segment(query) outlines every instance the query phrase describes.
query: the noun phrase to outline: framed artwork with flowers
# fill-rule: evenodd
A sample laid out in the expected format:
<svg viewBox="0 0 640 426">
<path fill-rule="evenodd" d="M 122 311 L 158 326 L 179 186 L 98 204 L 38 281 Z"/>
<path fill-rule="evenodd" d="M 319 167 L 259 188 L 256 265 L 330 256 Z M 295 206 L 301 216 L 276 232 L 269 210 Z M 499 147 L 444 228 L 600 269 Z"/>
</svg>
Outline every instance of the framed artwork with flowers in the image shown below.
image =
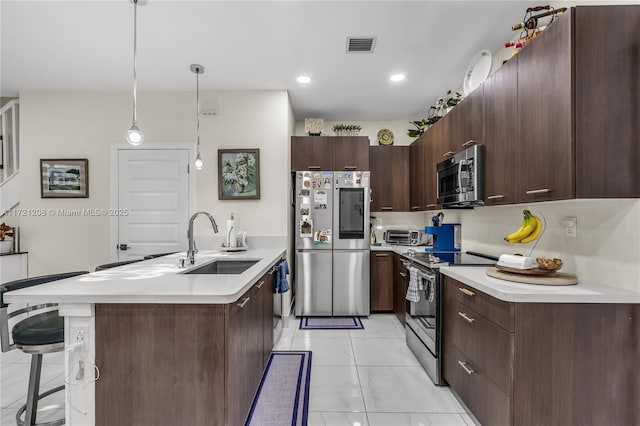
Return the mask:
<svg viewBox="0 0 640 426">
<path fill-rule="evenodd" d="M 218 149 L 218 191 L 220 200 L 243 200 L 260 199 L 259 151 L 259 149 Z"/>
</svg>

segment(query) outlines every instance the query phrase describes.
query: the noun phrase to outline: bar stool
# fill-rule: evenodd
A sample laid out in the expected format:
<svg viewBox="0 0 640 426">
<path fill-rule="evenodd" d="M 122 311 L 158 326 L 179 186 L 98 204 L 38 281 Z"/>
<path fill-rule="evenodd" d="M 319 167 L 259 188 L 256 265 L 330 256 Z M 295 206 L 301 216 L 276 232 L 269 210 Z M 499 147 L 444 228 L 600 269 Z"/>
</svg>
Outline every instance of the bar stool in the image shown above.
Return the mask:
<svg viewBox="0 0 640 426">
<path fill-rule="evenodd" d="M 51 426 L 64 424 L 64 418 L 50 422 L 37 424 L 36 421 L 38 401 L 47 396 L 64 389 L 64 385 L 52 389 L 40 394 L 39 389 L 43 355 L 64 350 L 64 318 L 58 315 L 57 304 L 49 303 L 31 306 L 8 313 L 8 305 L 4 300 L 4 293 L 11 291 L 39 285 L 88 273 L 88 271 L 79 271 L 34 277 L 13 281 L 0 285 L 0 340 L 2 352 L 7 352 L 16 348 L 31 355 L 31 363 L 26 403 L 16 412 L 16 424 L 20 426 L 28 425 Z M 9 321 L 19 316 L 25 316 L 13 325 L 10 337 L 9 332 Z M 25 412 L 25 420 L 19 419 Z"/>
<path fill-rule="evenodd" d="M 133 260 L 129 260 L 110 263 L 105 264 L 97 266 L 94 271 L 99 271 L 109 269 L 116 267 L 125 265 L 139 262 L 143 260 L 144 259 L 135 259 Z"/>
</svg>

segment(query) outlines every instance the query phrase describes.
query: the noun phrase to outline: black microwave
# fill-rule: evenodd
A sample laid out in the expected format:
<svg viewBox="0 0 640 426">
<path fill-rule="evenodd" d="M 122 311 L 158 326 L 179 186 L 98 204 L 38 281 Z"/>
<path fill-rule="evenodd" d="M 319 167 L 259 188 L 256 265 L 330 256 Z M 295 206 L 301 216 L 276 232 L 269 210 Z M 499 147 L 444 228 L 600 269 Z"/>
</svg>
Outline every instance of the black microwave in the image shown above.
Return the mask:
<svg viewBox="0 0 640 426">
<path fill-rule="evenodd" d="M 456 154 L 437 164 L 437 203 L 449 207 L 468 207 L 484 205 L 484 146 L 481 144 L 476 144 Z"/>
</svg>

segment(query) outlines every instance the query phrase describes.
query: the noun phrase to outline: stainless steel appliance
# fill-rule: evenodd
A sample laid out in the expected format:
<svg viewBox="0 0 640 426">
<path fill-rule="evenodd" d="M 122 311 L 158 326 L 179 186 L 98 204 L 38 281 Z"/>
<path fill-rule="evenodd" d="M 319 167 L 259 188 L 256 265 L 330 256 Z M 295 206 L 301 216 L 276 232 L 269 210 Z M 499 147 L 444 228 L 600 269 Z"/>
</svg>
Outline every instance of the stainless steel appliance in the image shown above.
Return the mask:
<svg viewBox="0 0 640 426">
<path fill-rule="evenodd" d="M 406 338 L 407 344 L 415 355 L 435 385 L 447 385 L 442 375 L 442 348 L 443 280 L 438 270 L 440 266 L 452 264 L 458 266 L 465 266 L 490 265 L 495 264 L 497 258 L 471 252 L 454 252 L 436 253 L 414 252 L 410 251 L 402 255 L 407 274 L 406 283 L 408 288 L 412 269 L 415 269 L 418 279 L 424 280 L 424 290 L 418 291 L 419 297 L 419 302 L 406 301 Z"/>
<path fill-rule="evenodd" d="M 296 259 L 295 264 L 296 316 L 366 316 L 370 315 L 369 256 L 369 223 L 370 201 L 369 183 L 370 171 L 341 172 L 321 171 L 296 171 L 294 178 L 294 226 Z"/>
<path fill-rule="evenodd" d="M 422 230 L 413 229 L 407 230 L 399 230 L 388 230 L 384 232 L 384 241 L 389 244 L 398 245 L 409 245 L 413 246 L 426 245 L 431 245 L 432 238 Z"/>
<path fill-rule="evenodd" d="M 437 203 L 450 207 L 464 207 L 484 205 L 484 146 L 481 144 L 476 144 L 437 164 Z"/>
</svg>

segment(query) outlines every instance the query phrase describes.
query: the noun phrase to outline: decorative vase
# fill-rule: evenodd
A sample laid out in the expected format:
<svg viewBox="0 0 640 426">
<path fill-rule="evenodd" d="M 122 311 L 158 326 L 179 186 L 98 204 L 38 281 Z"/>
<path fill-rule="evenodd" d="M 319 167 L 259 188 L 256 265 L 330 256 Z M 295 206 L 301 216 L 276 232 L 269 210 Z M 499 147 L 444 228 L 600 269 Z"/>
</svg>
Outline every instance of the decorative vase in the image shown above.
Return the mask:
<svg viewBox="0 0 640 426">
<path fill-rule="evenodd" d="M 238 182 L 234 185 L 236 186 L 236 191 L 237 193 L 241 193 L 244 192 L 245 188 L 245 186 L 244 182 Z"/>
<path fill-rule="evenodd" d="M 8 253 L 12 252 L 13 248 L 13 240 L 1 240 L 0 243 L 0 253 Z"/>
</svg>

